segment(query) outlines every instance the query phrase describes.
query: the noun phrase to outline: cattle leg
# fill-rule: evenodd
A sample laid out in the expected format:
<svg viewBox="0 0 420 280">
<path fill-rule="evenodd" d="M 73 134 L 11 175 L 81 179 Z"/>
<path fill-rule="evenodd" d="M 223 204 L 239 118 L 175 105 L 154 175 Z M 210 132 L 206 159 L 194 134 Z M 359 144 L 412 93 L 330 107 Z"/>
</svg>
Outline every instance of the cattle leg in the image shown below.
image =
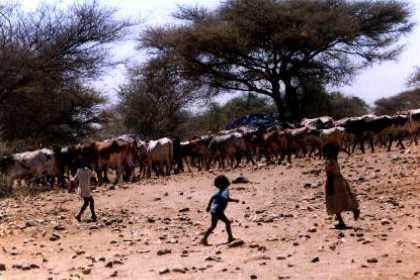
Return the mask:
<svg viewBox="0 0 420 280">
<path fill-rule="evenodd" d="M 355 139 L 353 144 L 352 151 L 354 154 L 357 145 L 359 141 L 358 139 Z"/>
<path fill-rule="evenodd" d="M 117 167 L 116 170 L 116 179 L 114 183 L 115 186 L 119 181 L 119 179 L 122 173 L 122 169 L 121 167 Z"/>
<path fill-rule="evenodd" d="M 225 168 L 225 158 L 221 156 L 219 156 L 219 161 L 221 164 L 221 169 L 224 170 Z M 219 170 L 220 168 L 220 163 L 219 165 Z"/>
<path fill-rule="evenodd" d="M 271 148 L 269 149 L 270 148 L 265 148 L 263 151 L 264 155 L 266 159 L 267 164 L 271 164 L 272 163 L 271 154 Z"/>
<path fill-rule="evenodd" d="M 387 150 L 388 152 L 391 151 L 392 144 L 394 139 L 394 137 L 391 133 L 389 136 L 389 141 Z"/>
<path fill-rule="evenodd" d="M 147 163 L 146 167 L 147 175 L 148 178 L 151 178 L 151 173 L 153 168 L 153 164 L 151 160 L 148 160 Z"/>
<path fill-rule="evenodd" d="M 7 191 L 8 193 L 12 193 L 15 179 L 12 177 L 10 177 L 6 179 Z"/>
<path fill-rule="evenodd" d="M 159 161 L 159 173 L 163 178 L 165 175 L 164 167 L 164 163 L 163 161 Z"/>
<path fill-rule="evenodd" d="M 253 166 L 254 165 L 256 164 L 253 158 L 252 152 L 248 150 L 246 153 L 247 163 L 248 165 L 250 161 L 251 162 Z"/>
<path fill-rule="evenodd" d="M 360 147 L 363 154 L 365 153 L 365 149 L 364 145 L 365 139 L 363 138 L 361 139 L 360 140 Z"/>
<path fill-rule="evenodd" d="M 278 164 L 280 165 L 286 157 L 286 153 L 281 153 L 280 158 L 278 160 Z"/>
<path fill-rule="evenodd" d="M 170 161 L 166 161 L 165 163 L 166 171 L 166 176 L 170 176 L 171 175 L 172 165 Z"/>
<path fill-rule="evenodd" d="M 242 153 L 243 152 L 239 151 L 235 153 L 236 163 L 235 167 L 234 167 L 235 169 L 238 168 L 242 160 Z"/>
<path fill-rule="evenodd" d="M 345 147 L 340 147 L 341 150 L 345 152 L 349 157 L 351 154 L 349 150 L 350 149 L 348 149 Z"/>
<path fill-rule="evenodd" d="M 52 189 L 54 186 L 55 180 L 55 176 L 53 176 L 47 175 L 47 181 L 49 184 Z"/>
<path fill-rule="evenodd" d="M 96 167 L 95 170 L 96 173 L 98 178 L 98 186 L 102 185 L 103 181 L 102 170 L 98 167 Z"/>
<path fill-rule="evenodd" d="M 103 168 L 103 182 L 108 183 L 110 183 L 110 181 L 107 175 L 108 173 L 108 165 L 105 164 Z"/>
<path fill-rule="evenodd" d="M 292 156 L 290 151 L 288 151 L 286 152 L 287 158 L 287 160 L 290 165 L 292 163 L 291 156 Z"/>
<path fill-rule="evenodd" d="M 406 150 L 405 149 L 405 147 L 402 141 L 402 136 L 400 136 L 396 139 L 398 139 L 398 144 L 401 148 L 402 149 Z"/>
<path fill-rule="evenodd" d="M 374 147 L 374 142 L 372 137 L 369 137 L 369 141 L 371 148 L 371 152 L 374 153 L 375 152 Z"/>
<path fill-rule="evenodd" d="M 188 161 L 188 157 L 186 157 L 182 160 L 185 161 L 185 166 L 186 164 L 189 173 L 193 173 L 192 172 L 190 165 Z M 191 159 L 192 161 L 192 158 Z"/>
</svg>

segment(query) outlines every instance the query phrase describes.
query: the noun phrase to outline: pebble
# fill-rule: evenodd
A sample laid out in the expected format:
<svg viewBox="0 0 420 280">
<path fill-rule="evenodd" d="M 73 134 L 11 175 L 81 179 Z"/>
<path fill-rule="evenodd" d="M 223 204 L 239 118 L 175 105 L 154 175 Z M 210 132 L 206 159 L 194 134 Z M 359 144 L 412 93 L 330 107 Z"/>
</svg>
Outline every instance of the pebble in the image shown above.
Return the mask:
<svg viewBox="0 0 420 280">
<path fill-rule="evenodd" d="M 51 241 L 56 241 L 60 239 L 61 238 L 58 234 L 54 233 L 53 233 L 49 239 Z"/>
<path fill-rule="evenodd" d="M 214 261 L 219 262 L 221 261 L 221 257 L 215 256 L 209 256 L 207 257 L 203 260 L 208 261 Z"/>
<path fill-rule="evenodd" d="M 173 267 L 172 272 L 179 273 L 186 273 L 187 272 L 185 268 L 174 268 Z"/>
<path fill-rule="evenodd" d="M 382 219 L 381 222 L 382 225 L 388 225 L 391 223 L 386 219 Z"/>
<path fill-rule="evenodd" d="M 6 268 L 5 264 L 0 263 L 0 271 L 5 271 L 6 269 Z"/>
<path fill-rule="evenodd" d="M 171 271 L 167 268 L 163 268 L 159 270 L 159 274 L 161 274 L 161 275 L 169 273 Z"/>
<path fill-rule="evenodd" d="M 316 257 L 311 260 L 312 263 L 316 263 L 320 261 L 320 258 L 318 257 Z"/>
<path fill-rule="evenodd" d="M 231 248 L 239 247 L 243 245 L 244 245 L 245 242 L 243 240 L 239 239 L 238 239 L 236 240 L 235 240 L 228 244 L 228 247 Z"/>
<path fill-rule="evenodd" d="M 374 258 L 371 258 L 366 260 L 368 261 L 366 262 L 371 263 L 378 263 L 378 259 Z"/>
<path fill-rule="evenodd" d="M 314 227 L 311 227 L 308 231 L 308 232 L 313 233 L 314 233 L 318 230 Z"/>
<path fill-rule="evenodd" d="M 91 273 L 91 269 L 89 268 L 82 268 L 82 273 L 86 275 L 87 275 Z"/>
<path fill-rule="evenodd" d="M 168 254 L 170 254 L 173 252 L 169 249 L 162 249 L 157 251 L 157 255 L 160 256 Z"/>
<path fill-rule="evenodd" d="M 65 227 L 62 225 L 56 225 L 54 228 L 54 230 L 60 231 L 65 230 Z"/>
</svg>

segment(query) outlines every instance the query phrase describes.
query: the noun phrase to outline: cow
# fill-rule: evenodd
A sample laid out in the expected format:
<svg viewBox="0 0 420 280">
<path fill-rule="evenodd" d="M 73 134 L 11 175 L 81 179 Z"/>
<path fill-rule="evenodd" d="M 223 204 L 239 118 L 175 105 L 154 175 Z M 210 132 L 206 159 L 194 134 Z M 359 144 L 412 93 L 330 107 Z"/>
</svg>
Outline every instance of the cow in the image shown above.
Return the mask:
<svg viewBox="0 0 420 280">
<path fill-rule="evenodd" d="M 350 149 L 348 149 L 344 146 L 352 140 L 352 136 L 346 133 L 346 131 L 344 127 L 337 126 L 332 128 L 320 130 L 320 134 L 319 136 L 321 144 L 321 147 L 323 147 L 327 144 L 335 144 L 337 145 L 349 155 L 350 155 Z"/>
<path fill-rule="evenodd" d="M 169 176 L 171 172 L 173 160 L 173 143 L 171 139 L 166 137 L 156 140 L 152 140 L 147 142 L 147 176 L 151 178 L 151 170 L 154 169 L 157 175 L 165 175 Z M 164 167 L 166 168 L 166 172 L 164 171 Z"/>
<path fill-rule="evenodd" d="M 414 142 L 416 146 L 417 144 L 417 134 L 420 128 L 420 109 L 416 109 L 414 110 L 410 110 L 403 113 L 408 116 L 408 121 L 406 125 L 405 129 L 407 133 L 410 137 L 410 144 Z"/>
<path fill-rule="evenodd" d="M 335 122 L 335 125 L 338 126 L 344 127 L 346 133 L 352 135 L 354 140 L 353 146 L 351 151 L 354 152 L 357 144 L 360 144 L 361 153 L 365 153 L 364 142 L 368 139 L 373 153 L 374 149 L 374 146 L 372 134 L 375 130 L 381 130 L 385 127 L 382 125 L 374 130 L 375 124 L 375 120 L 376 116 L 371 114 L 362 116 L 358 117 L 354 117 L 342 119 Z"/>
<path fill-rule="evenodd" d="M 59 176 L 60 172 L 59 171 L 54 153 L 54 151 L 49 149 L 44 148 L 39 150 L 25 152 L 3 157 L 0 161 L 0 171 L 7 176 L 7 185 L 11 188 L 13 187 L 15 180 L 18 180 L 30 178 L 47 178 L 51 186 L 53 186 L 55 178 Z"/>
<path fill-rule="evenodd" d="M 108 175 L 108 168 L 112 168 L 116 170 L 116 176 L 114 184 L 117 184 L 121 176 L 124 175 L 124 179 L 127 181 L 131 178 L 133 178 L 134 162 L 136 154 L 136 143 L 120 138 L 115 138 L 113 139 L 109 139 L 76 146 L 73 150 L 74 159 L 72 164 L 73 170 L 83 166 L 88 166 L 94 170 L 95 170 L 98 176 L 98 184 L 100 185 L 104 182 L 109 182 Z"/>
<path fill-rule="evenodd" d="M 107 172 L 108 168 L 113 168 L 116 172 L 116 177 L 114 185 L 118 183 L 121 174 L 127 182 L 132 176 L 134 168 L 134 161 L 136 153 L 136 146 L 134 142 L 129 142 L 126 140 L 116 138 L 118 139 L 111 139 L 100 142 L 93 143 L 98 155 L 97 169 L 98 179 L 100 184 L 104 181 L 109 181 L 107 176 Z"/>
<path fill-rule="evenodd" d="M 320 136 L 321 132 L 321 130 L 317 129 L 309 129 L 303 137 L 303 141 L 308 149 L 309 153 L 308 155 L 310 159 L 311 158 L 313 153 L 318 152 L 318 157 L 322 159 L 322 144 Z"/>
<path fill-rule="evenodd" d="M 210 170 L 210 164 L 211 158 L 209 148 L 209 144 L 214 136 L 212 135 L 205 135 L 200 137 L 194 137 L 188 141 L 183 145 L 184 153 L 190 156 L 192 165 L 197 161 L 197 167 L 200 172 L 205 165 L 206 170 Z"/>
<path fill-rule="evenodd" d="M 236 168 L 239 166 L 243 154 L 246 154 L 248 159 L 251 160 L 250 155 L 247 151 L 247 147 L 244 138 L 242 134 L 238 132 L 234 132 L 224 135 L 217 135 L 212 138 L 209 144 L 209 150 L 211 154 L 211 161 L 219 161 L 219 168 L 225 168 L 225 159 L 228 158 L 231 164 L 231 168 Z M 236 164 L 234 165 L 235 160 Z"/>
<path fill-rule="evenodd" d="M 138 162 L 139 170 L 139 176 L 142 177 L 146 177 L 147 173 L 148 164 L 147 161 L 148 154 L 147 151 L 147 142 L 139 139 L 136 142 L 137 149 L 136 160 L 137 164 Z"/>
<path fill-rule="evenodd" d="M 326 129 L 331 128 L 334 126 L 334 122 L 332 118 L 328 116 L 324 116 L 322 117 L 315 118 L 309 119 L 305 118 L 300 122 L 300 126 L 302 127 L 306 127 L 312 129 Z"/>
<path fill-rule="evenodd" d="M 57 165 L 60 175 L 59 180 L 63 188 L 65 184 L 65 178 L 71 178 L 71 175 L 75 175 L 77 168 L 76 162 L 78 158 L 78 148 L 81 147 L 77 145 L 75 146 L 68 146 L 60 148 L 55 146 L 54 150 L 54 154 L 56 159 Z"/>
<path fill-rule="evenodd" d="M 182 148 L 186 147 L 181 145 L 181 141 L 179 137 L 172 137 L 171 139 L 173 143 L 173 159 L 174 173 L 177 174 L 181 172 L 184 172 L 184 165 L 183 163 L 185 155 L 185 150 Z M 187 165 L 190 171 L 190 169 L 187 162 Z"/>
<path fill-rule="evenodd" d="M 258 160 L 262 159 L 261 158 L 261 154 L 265 156 L 267 163 L 272 163 L 272 157 L 277 157 L 279 165 L 287 156 L 287 160 L 290 164 L 291 162 L 290 135 L 287 130 L 274 129 L 276 130 L 271 130 L 265 133 L 262 138 L 262 142 L 260 144 L 261 152 L 258 156 Z"/>
<path fill-rule="evenodd" d="M 305 141 L 305 137 L 310 130 L 310 128 L 308 127 L 300 127 L 302 128 L 289 129 L 285 129 L 286 132 L 289 136 L 289 148 L 298 158 L 299 156 L 300 151 L 302 151 L 304 157 L 305 157 L 307 153 L 307 149 Z"/>
<path fill-rule="evenodd" d="M 388 144 L 388 149 L 386 150 L 390 151 L 392 146 L 392 144 L 395 139 L 398 141 L 398 145 L 403 149 L 405 149 L 404 145 L 402 141 L 403 137 L 408 134 L 409 124 L 409 117 L 406 115 L 400 114 L 398 114 L 391 117 L 387 117 L 392 120 L 391 125 L 386 128 L 382 133 L 383 135 L 388 136 L 389 143 Z"/>
</svg>

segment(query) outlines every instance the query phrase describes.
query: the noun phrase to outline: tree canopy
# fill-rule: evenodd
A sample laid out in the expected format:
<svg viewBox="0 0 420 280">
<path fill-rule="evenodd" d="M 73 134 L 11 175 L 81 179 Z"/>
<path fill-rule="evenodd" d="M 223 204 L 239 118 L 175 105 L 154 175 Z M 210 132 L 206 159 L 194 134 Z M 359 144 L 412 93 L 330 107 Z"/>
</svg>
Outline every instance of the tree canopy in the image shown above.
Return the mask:
<svg viewBox="0 0 420 280">
<path fill-rule="evenodd" d="M 110 43 L 123 39 L 126 28 L 132 25 L 129 21 L 116 19 L 115 15 L 117 10 L 100 6 L 96 1 L 86 1 L 65 7 L 46 4 L 41 5 L 35 12 L 23 12 L 19 6 L 8 4 L 0 5 L 0 135 L 4 140 L 25 139 L 35 139 L 38 144 L 49 144 L 75 141 L 87 136 L 94 130 L 94 124 L 100 123 L 106 119 L 101 108 L 106 99 L 91 88 L 88 84 L 98 77 L 106 67 L 114 65 L 115 61 L 109 59 L 108 47 Z"/>
<path fill-rule="evenodd" d="M 302 117 L 301 94 L 299 90 L 307 79 L 316 80 L 324 84 L 339 84 L 349 82 L 357 71 L 376 62 L 395 58 L 400 53 L 402 46 L 398 44 L 399 37 L 411 31 L 413 24 L 410 20 L 411 12 L 409 4 L 399 1 L 378 1 L 364 0 L 358 1 L 332 0 L 227 0 L 214 10 L 202 8 L 181 7 L 175 16 L 182 24 L 169 26 L 151 27 L 141 35 L 141 46 L 157 57 L 171 55 L 182 68 L 182 74 L 186 79 L 198 81 L 221 92 L 247 91 L 272 97 L 282 117 L 289 116 L 293 121 Z"/>
</svg>

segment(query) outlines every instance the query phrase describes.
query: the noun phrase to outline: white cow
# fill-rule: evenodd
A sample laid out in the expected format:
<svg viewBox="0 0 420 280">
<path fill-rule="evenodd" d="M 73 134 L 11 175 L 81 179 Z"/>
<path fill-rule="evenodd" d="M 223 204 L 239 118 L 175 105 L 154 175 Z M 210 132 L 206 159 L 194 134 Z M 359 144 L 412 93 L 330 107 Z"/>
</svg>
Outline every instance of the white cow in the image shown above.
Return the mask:
<svg viewBox="0 0 420 280">
<path fill-rule="evenodd" d="M 59 171 L 54 153 L 51 149 L 43 149 L 15 154 L 11 156 L 5 157 L 0 161 L 0 171 L 6 175 L 8 179 L 7 180 L 8 186 L 13 187 L 15 180 L 28 178 L 35 177 L 43 177 L 47 176 L 52 179 L 57 176 L 59 176 Z M 52 185 L 53 180 L 49 181 Z"/>
<path fill-rule="evenodd" d="M 147 168 L 148 166 L 147 174 L 149 178 L 151 175 L 151 171 L 154 167 L 158 174 L 165 175 L 164 165 L 166 169 L 166 175 L 169 176 L 172 168 L 173 156 L 173 143 L 171 139 L 165 137 L 160 139 L 147 142 Z M 156 170 L 156 165 L 158 165 L 159 170 Z"/>
</svg>

